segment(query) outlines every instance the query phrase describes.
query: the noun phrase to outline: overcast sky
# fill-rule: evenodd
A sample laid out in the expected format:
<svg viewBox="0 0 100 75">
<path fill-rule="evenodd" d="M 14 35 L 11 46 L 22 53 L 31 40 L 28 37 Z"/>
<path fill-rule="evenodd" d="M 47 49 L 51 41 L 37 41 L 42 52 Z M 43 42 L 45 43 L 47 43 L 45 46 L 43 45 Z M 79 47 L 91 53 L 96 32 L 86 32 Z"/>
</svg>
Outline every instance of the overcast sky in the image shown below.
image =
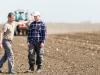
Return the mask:
<svg viewBox="0 0 100 75">
<path fill-rule="evenodd" d="M 41 14 L 44 20 L 48 22 L 73 22 L 88 21 L 100 22 L 100 0 L 0 0 L 0 21 L 4 22 L 8 19 L 6 19 L 7 15 L 8 12 L 13 11 L 19 9 L 24 9 L 29 11 L 30 12 L 34 11 L 32 10 L 36 10 L 40 11 Z"/>
</svg>

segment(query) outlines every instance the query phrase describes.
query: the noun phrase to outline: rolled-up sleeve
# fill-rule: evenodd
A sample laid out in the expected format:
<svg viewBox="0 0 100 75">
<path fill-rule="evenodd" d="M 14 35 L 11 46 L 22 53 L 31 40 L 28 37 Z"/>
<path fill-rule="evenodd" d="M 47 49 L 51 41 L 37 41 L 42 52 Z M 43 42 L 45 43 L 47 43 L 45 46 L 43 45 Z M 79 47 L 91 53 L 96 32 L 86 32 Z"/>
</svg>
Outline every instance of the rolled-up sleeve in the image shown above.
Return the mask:
<svg viewBox="0 0 100 75">
<path fill-rule="evenodd" d="M 4 24 L 2 30 L 4 32 L 8 31 L 7 30 L 7 24 Z"/>
</svg>

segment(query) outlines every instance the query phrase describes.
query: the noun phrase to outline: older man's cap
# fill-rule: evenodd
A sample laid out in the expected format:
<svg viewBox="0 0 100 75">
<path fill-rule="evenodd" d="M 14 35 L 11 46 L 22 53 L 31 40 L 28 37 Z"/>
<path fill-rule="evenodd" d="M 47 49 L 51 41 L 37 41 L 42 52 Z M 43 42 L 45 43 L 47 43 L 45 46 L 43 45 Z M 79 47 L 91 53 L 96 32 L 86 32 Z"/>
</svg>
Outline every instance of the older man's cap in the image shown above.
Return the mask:
<svg viewBox="0 0 100 75">
<path fill-rule="evenodd" d="M 16 15 L 12 12 L 9 12 L 8 15 L 8 17 L 14 16 Z"/>
</svg>

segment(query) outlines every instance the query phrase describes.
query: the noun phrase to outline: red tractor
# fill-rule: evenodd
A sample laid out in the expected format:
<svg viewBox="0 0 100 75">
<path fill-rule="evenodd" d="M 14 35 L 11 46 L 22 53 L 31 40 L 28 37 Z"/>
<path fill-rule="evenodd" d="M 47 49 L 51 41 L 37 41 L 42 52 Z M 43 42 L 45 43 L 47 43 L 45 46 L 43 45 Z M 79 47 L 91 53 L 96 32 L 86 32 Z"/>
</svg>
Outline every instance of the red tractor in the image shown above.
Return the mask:
<svg viewBox="0 0 100 75">
<path fill-rule="evenodd" d="M 28 12 L 26 12 L 23 10 L 17 10 L 13 13 L 15 13 L 15 20 L 16 22 L 23 21 L 27 21 L 28 19 Z M 27 35 L 28 27 L 29 27 L 28 24 L 20 24 L 16 27 L 15 32 L 14 34 L 17 35 Z"/>
</svg>

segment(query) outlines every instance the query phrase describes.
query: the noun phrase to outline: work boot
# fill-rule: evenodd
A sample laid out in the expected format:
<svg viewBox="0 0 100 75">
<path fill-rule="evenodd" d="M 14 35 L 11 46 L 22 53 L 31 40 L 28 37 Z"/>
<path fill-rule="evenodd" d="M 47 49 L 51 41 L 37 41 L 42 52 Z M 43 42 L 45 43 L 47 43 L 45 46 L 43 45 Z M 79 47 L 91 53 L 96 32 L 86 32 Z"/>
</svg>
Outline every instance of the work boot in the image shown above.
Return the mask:
<svg viewBox="0 0 100 75">
<path fill-rule="evenodd" d="M 12 71 L 7 73 L 11 74 L 16 74 L 16 72 L 14 71 Z"/>
<path fill-rule="evenodd" d="M 2 73 L 2 69 L 0 67 L 0 73 Z"/>
<path fill-rule="evenodd" d="M 42 66 L 41 65 L 37 65 L 37 73 L 40 73 L 42 70 Z"/>
<path fill-rule="evenodd" d="M 32 71 L 34 71 L 34 65 L 35 64 L 31 65 L 29 69 Z"/>
<path fill-rule="evenodd" d="M 34 71 L 34 65 L 31 65 L 30 67 L 25 73 L 29 72 L 30 73 Z"/>
</svg>

